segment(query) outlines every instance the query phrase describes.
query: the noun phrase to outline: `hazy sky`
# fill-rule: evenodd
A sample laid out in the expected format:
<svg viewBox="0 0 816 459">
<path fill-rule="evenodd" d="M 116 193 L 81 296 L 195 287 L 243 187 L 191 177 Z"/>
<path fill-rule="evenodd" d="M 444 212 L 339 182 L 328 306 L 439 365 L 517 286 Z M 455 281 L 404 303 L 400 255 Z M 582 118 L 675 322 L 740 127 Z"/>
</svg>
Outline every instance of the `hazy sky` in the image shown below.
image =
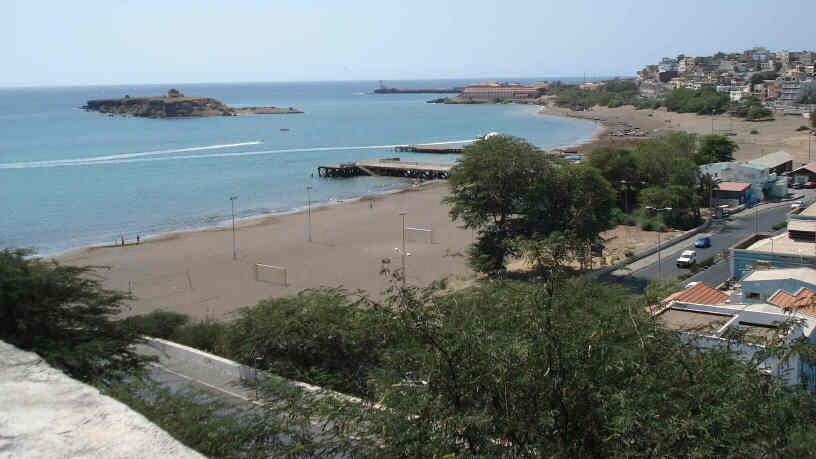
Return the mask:
<svg viewBox="0 0 816 459">
<path fill-rule="evenodd" d="M 328 80 L 569 76 L 592 75 L 630 75 L 663 56 L 712 54 L 718 50 L 734 51 L 763 45 L 773 50 L 816 49 L 816 33 L 813 28 L 816 6 L 815 0 L 758 1 L 736 0 L 676 1 L 538 0 L 522 1 L 438 0 L 384 1 L 236 0 L 231 1 L 183 0 L 77 0 L 71 1 L 1 0 L 0 5 L 0 86 Z"/>
</svg>

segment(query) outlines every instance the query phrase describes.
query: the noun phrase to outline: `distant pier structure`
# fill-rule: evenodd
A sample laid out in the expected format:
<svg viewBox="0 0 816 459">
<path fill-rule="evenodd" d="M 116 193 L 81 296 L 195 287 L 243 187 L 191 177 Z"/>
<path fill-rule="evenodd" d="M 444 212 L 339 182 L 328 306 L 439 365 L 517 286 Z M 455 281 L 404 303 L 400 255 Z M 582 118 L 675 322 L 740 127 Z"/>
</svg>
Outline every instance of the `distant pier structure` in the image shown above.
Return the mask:
<svg viewBox="0 0 816 459">
<path fill-rule="evenodd" d="M 384 159 L 359 161 L 330 165 L 318 166 L 318 173 L 319 177 L 329 177 L 333 178 L 352 177 L 367 175 L 372 176 L 386 176 L 425 179 L 448 179 L 452 165 L 445 164 L 423 163 L 408 161 L 402 161 L 398 158 L 386 158 Z"/>
<path fill-rule="evenodd" d="M 463 153 L 463 146 L 459 145 L 441 145 L 437 144 L 429 145 L 415 145 L 402 145 L 394 147 L 396 152 L 412 152 L 421 153 L 444 154 L 459 154 Z"/>
</svg>

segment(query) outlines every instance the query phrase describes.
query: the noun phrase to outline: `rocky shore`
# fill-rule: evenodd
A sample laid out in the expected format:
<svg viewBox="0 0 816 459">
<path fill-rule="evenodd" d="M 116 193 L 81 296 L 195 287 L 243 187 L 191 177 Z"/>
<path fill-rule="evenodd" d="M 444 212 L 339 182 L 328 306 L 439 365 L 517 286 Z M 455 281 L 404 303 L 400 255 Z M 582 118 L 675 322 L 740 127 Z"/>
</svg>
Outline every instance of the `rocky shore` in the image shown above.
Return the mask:
<svg viewBox="0 0 816 459">
<path fill-rule="evenodd" d="M 249 107 L 233 108 L 215 99 L 200 97 L 188 97 L 176 90 L 171 89 L 167 96 L 149 97 L 131 97 L 127 95 L 119 99 L 100 99 L 90 100 L 81 108 L 88 111 L 96 111 L 112 115 L 123 115 L 158 119 L 163 118 L 181 118 L 215 116 L 233 116 L 249 114 L 297 114 L 303 112 L 292 107 L 285 108 L 277 107 Z"/>
</svg>

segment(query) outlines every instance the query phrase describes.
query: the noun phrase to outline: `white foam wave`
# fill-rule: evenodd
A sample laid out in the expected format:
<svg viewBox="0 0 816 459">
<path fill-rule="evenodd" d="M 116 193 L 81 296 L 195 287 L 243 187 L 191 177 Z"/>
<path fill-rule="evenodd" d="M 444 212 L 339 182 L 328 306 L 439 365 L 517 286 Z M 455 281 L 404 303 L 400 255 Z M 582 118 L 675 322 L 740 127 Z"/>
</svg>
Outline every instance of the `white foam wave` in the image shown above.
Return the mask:
<svg viewBox="0 0 816 459">
<path fill-rule="evenodd" d="M 237 143 L 183 148 L 176 149 L 158 150 L 146 152 L 122 154 L 72 159 L 21 162 L 5 163 L 0 164 L 0 169 L 22 168 L 45 167 L 50 167 L 70 165 L 85 165 L 97 162 L 104 164 L 117 160 L 176 153 L 222 149 L 263 144 L 263 140 Z"/>
<path fill-rule="evenodd" d="M 161 161 L 213 158 L 240 157 L 302 152 L 337 151 L 394 148 L 405 144 L 361 146 L 344 146 L 299 148 L 229 153 L 216 153 L 191 155 L 157 156 L 162 154 L 205 150 L 259 144 L 261 141 L 245 143 L 202 147 L 194 147 L 182 149 L 115 155 L 110 156 L 61 160 L 8 163 L 0 163 L 0 169 L 16 169 L 73 166 L 80 166 Z M 474 139 L 461 140 L 426 143 L 424 145 L 460 144 L 474 141 Z"/>
</svg>

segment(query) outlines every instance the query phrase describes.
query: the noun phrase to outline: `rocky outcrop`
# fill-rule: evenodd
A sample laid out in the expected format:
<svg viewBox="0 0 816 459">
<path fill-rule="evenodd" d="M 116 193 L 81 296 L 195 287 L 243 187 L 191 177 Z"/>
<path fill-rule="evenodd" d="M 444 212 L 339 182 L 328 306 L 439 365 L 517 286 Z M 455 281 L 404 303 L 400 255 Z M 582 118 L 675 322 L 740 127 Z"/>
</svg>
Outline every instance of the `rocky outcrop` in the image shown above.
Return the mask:
<svg viewBox="0 0 816 459">
<path fill-rule="evenodd" d="M 89 100 L 82 109 L 115 115 L 125 115 L 150 118 L 181 118 L 215 116 L 234 116 L 242 114 L 293 114 L 302 112 L 292 107 L 285 108 L 271 107 L 254 107 L 232 108 L 215 99 L 198 97 L 187 97 L 172 88 L 165 97 L 126 97 L 118 99 L 103 99 Z"/>
</svg>

